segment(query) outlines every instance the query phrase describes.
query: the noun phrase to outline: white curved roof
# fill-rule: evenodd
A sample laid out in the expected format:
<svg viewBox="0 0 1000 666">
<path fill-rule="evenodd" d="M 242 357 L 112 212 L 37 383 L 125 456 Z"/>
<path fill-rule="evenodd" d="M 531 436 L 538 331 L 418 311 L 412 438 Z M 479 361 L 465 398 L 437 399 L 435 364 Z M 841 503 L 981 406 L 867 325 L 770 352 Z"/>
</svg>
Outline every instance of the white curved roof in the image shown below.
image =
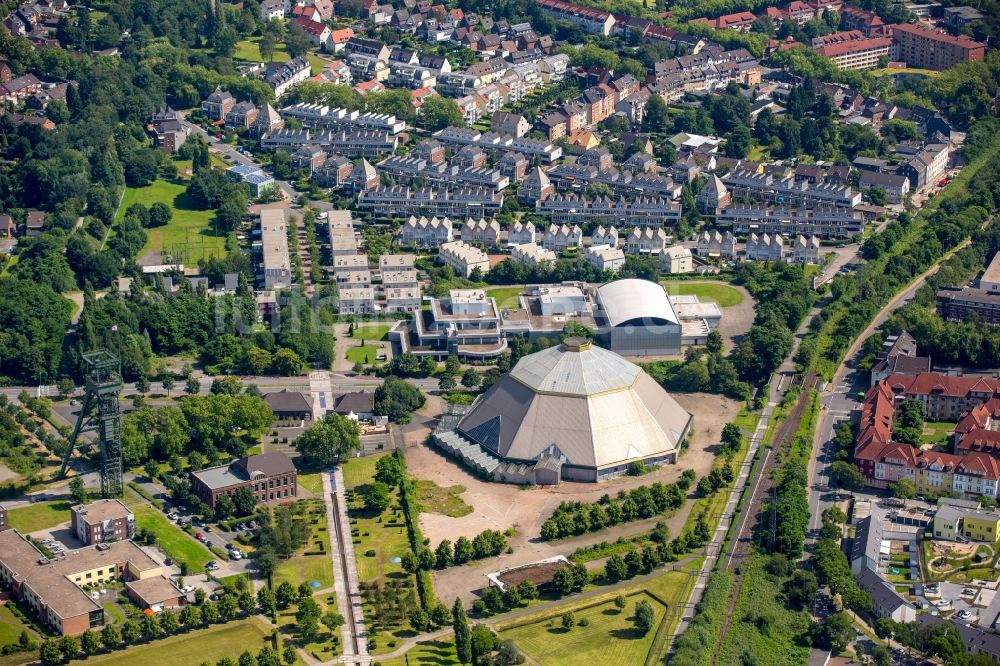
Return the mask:
<svg viewBox="0 0 1000 666">
<path fill-rule="evenodd" d="M 589 396 L 629 388 L 642 370 L 638 366 L 607 350 L 587 343 L 579 351 L 562 345 L 549 348 L 522 358 L 510 372 L 511 377 L 538 393 L 551 393 L 575 396 Z"/>
<path fill-rule="evenodd" d="M 615 327 L 634 319 L 659 320 L 675 324 L 680 323 L 662 286 L 656 283 L 639 279 L 623 279 L 608 283 L 598 288 L 598 294 L 611 327 Z"/>
</svg>

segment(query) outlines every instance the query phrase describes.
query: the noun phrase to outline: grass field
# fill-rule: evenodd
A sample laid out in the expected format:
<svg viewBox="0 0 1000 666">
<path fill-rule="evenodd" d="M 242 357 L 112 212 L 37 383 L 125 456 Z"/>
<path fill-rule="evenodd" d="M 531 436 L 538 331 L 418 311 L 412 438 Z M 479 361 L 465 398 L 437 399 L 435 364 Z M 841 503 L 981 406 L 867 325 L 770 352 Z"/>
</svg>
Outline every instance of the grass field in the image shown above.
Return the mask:
<svg viewBox="0 0 1000 666">
<path fill-rule="evenodd" d="M 437 640 L 420 642 L 403 657 L 389 660 L 381 660 L 377 662 L 384 666 L 458 666 L 460 663 L 457 658 L 455 647 L 453 641 L 447 641 Z"/>
<path fill-rule="evenodd" d="M 379 352 L 377 347 L 370 345 L 364 345 L 350 348 L 346 351 L 345 356 L 348 360 L 357 363 L 374 363 Z"/>
<path fill-rule="evenodd" d="M 355 326 L 351 337 L 356 340 L 379 341 L 387 339 L 387 334 L 392 325 L 379 325 L 361 325 Z"/>
<path fill-rule="evenodd" d="M 422 511 L 453 517 L 460 517 L 473 513 L 473 508 L 462 500 L 460 495 L 466 490 L 462 485 L 456 485 L 445 488 L 440 486 L 432 481 L 424 480 L 416 480 L 416 493 Z"/>
<path fill-rule="evenodd" d="M 931 77 L 935 77 L 939 76 L 941 72 L 937 71 L 917 68 L 905 68 L 901 69 L 887 68 L 882 69 L 877 69 L 870 72 L 873 76 L 878 77 L 886 75 L 900 74 L 921 75 Z"/>
<path fill-rule="evenodd" d="M 957 424 L 949 422 L 940 422 L 926 421 L 921 434 L 921 442 L 925 443 L 940 444 L 947 444 L 950 440 Z"/>
<path fill-rule="evenodd" d="M 321 494 L 323 491 L 322 480 L 319 472 L 301 473 L 301 472 L 297 475 L 298 483 L 301 487 L 315 494 Z"/>
<path fill-rule="evenodd" d="M 0 646 L 17 643 L 22 632 L 26 630 L 31 637 L 36 640 L 40 638 L 37 633 L 17 618 L 8 606 L 0 606 Z"/>
<path fill-rule="evenodd" d="M 216 557 L 200 543 L 170 522 L 163 514 L 153 507 L 135 498 L 130 499 L 126 494 L 126 501 L 135 514 L 137 529 L 149 529 L 156 537 L 158 547 L 178 563 L 186 562 L 190 574 L 204 572 L 204 565 Z"/>
<path fill-rule="evenodd" d="M 89 658 L 86 662 L 117 666 L 131 666 L 135 664 L 156 664 L 160 666 L 187 666 L 204 662 L 215 663 L 224 657 L 236 658 L 244 651 L 256 652 L 270 643 L 270 630 L 253 618 L 173 636 L 106 655 Z"/>
<path fill-rule="evenodd" d="M 634 629 L 633 616 L 636 603 L 644 599 L 651 604 L 656 615 L 654 629 L 663 618 L 666 608 L 649 594 L 641 593 L 627 597 L 627 607 L 619 611 L 611 600 L 592 606 L 574 610 L 577 622 L 586 619 L 590 624 L 585 627 L 561 628 L 560 614 L 573 606 L 561 607 L 559 614 L 540 618 L 535 622 L 501 631 L 501 637 L 513 639 L 519 648 L 537 662 L 546 666 L 574 666 L 578 664 L 644 664 L 652 645 L 655 629 L 642 636 Z"/>
<path fill-rule="evenodd" d="M 402 511 L 398 509 L 398 490 L 392 490 L 392 506 L 380 516 L 375 516 L 363 510 L 363 500 L 360 493 L 355 494 L 353 501 L 349 501 L 349 511 L 359 579 L 364 582 L 387 576 L 397 578 L 406 575 L 399 563 L 391 562 L 392 558 L 400 558 L 409 551 L 408 536 Z M 370 483 L 374 478 L 375 462 L 382 456 L 369 456 L 352 459 L 343 465 L 345 487 L 350 490 Z"/>
<path fill-rule="evenodd" d="M 169 206 L 173 213 L 171 221 L 165 226 L 147 229 L 147 243 L 140 252 L 140 257 L 147 252 L 165 252 L 173 257 L 174 261 L 185 263 L 196 263 L 199 258 L 224 255 L 225 249 L 225 236 L 217 236 L 211 228 L 213 214 L 212 210 L 196 210 L 190 205 L 183 185 L 160 180 L 142 188 L 126 188 L 115 222 L 120 222 L 129 206 L 136 202 L 148 206 L 159 201 Z"/>
<path fill-rule="evenodd" d="M 519 304 L 518 296 L 525 290 L 522 284 L 517 286 L 499 287 L 487 290 L 487 296 L 495 299 L 498 308 L 516 308 Z"/>
<path fill-rule="evenodd" d="M 666 281 L 663 282 L 668 295 L 695 295 L 702 301 L 713 301 L 718 304 L 720 308 L 732 307 L 741 303 L 744 296 L 736 289 L 725 284 L 716 282 Z"/>
<path fill-rule="evenodd" d="M 22 533 L 28 533 L 56 526 L 70 521 L 70 503 L 65 501 L 57 501 L 53 502 L 41 502 L 8 510 L 8 524 L 10 528 L 16 529 Z"/>
<path fill-rule="evenodd" d="M 345 488 L 349 490 L 368 483 L 374 478 L 375 468 L 376 461 L 382 456 L 365 456 L 367 457 L 353 458 L 341 465 L 344 480 Z"/>
<path fill-rule="evenodd" d="M 237 42 L 233 56 L 235 59 L 253 62 L 264 62 L 259 49 L 259 37 L 251 37 L 250 39 Z M 290 60 L 290 55 L 281 43 L 276 46 L 272 59 L 276 62 L 285 62 Z M 312 66 L 312 73 L 315 74 L 328 62 L 311 53 L 305 54 Z"/>
<path fill-rule="evenodd" d="M 325 512 L 325 506 L 322 500 L 309 500 L 295 504 L 297 509 L 308 510 L 308 518 L 312 532 L 306 546 L 287 560 L 280 561 L 274 575 L 274 584 L 277 585 L 286 580 L 296 587 L 302 583 L 315 581 L 319 583 L 318 589 L 325 589 L 333 586 L 332 562 L 329 552 L 329 540 Z"/>
</svg>

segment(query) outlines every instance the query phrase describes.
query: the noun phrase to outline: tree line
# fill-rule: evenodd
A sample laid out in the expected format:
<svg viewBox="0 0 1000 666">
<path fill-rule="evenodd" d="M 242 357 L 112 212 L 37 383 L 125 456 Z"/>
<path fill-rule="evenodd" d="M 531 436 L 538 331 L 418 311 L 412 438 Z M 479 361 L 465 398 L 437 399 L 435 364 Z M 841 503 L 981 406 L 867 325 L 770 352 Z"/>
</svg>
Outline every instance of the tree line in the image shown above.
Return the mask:
<svg viewBox="0 0 1000 666">
<path fill-rule="evenodd" d="M 653 517 L 682 506 L 686 498 L 685 493 L 691 486 L 695 477 L 693 470 L 686 470 L 679 481 L 667 484 L 656 482 L 648 486 L 640 486 L 629 491 L 621 490 L 614 499 L 606 494 L 595 503 L 585 503 L 577 501 L 560 503 L 551 517 L 544 521 L 541 527 L 541 539 L 549 541 L 600 530 L 609 526 Z"/>
</svg>

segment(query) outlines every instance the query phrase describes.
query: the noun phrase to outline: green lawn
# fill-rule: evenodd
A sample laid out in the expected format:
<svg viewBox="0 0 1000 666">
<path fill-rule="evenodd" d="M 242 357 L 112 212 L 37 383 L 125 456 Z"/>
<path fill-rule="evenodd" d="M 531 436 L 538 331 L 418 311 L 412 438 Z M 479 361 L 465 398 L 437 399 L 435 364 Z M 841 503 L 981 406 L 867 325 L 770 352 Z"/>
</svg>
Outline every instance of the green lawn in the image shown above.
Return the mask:
<svg viewBox="0 0 1000 666">
<path fill-rule="evenodd" d="M 323 490 L 322 480 L 319 472 L 301 473 L 297 474 L 298 484 L 303 488 L 315 494 L 321 494 Z"/>
<path fill-rule="evenodd" d="M 237 42 L 233 56 L 234 59 L 255 62 L 263 62 L 264 59 L 261 55 L 259 48 L 260 37 L 251 37 L 251 38 Z M 283 45 L 277 45 L 272 60 L 276 62 L 285 62 L 291 59 Z"/>
<path fill-rule="evenodd" d="M 388 332 L 392 325 L 380 325 L 361 325 L 355 326 L 351 337 L 356 340 L 377 341 L 386 340 Z"/>
<path fill-rule="evenodd" d="M 114 602 L 109 601 L 102 603 L 107 617 L 110 617 L 112 623 L 117 624 L 121 624 L 125 622 L 125 615 L 121 608 Z"/>
<path fill-rule="evenodd" d="M 203 572 L 205 563 L 217 558 L 200 543 L 168 520 L 160 511 L 138 499 L 129 499 L 127 494 L 126 502 L 134 512 L 138 529 L 149 529 L 156 537 L 158 547 L 178 563 L 186 562 L 190 574 Z"/>
<path fill-rule="evenodd" d="M 901 69 L 885 68 L 883 69 L 877 69 L 870 72 L 873 76 L 878 77 L 886 75 L 902 74 L 921 75 L 931 77 L 937 77 L 942 73 L 938 71 L 916 68 L 907 68 Z"/>
<path fill-rule="evenodd" d="M 260 55 L 259 44 L 260 37 L 251 37 L 251 38 L 237 42 L 233 56 L 235 59 L 253 62 L 264 62 L 264 58 Z M 324 67 L 327 61 L 312 53 L 307 53 L 306 56 L 312 67 L 312 73 L 315 74 Z M 290 55 L 285 49 L 283 44 L 278 44 L 272 58 L 274 62 L 285 62 L 290 60 Z"/>
<path fill-rule="evenodd" d="M 498 308 L 516 308 L 519 304 L 519 296 L 524 290 L 523 284 L 518 286 L 500 287 L 487 290 L 487 296 L 495 299 Z"/>
<path fill-rule="evenodd" d="M 59 525 L 70 521 L 70 503 L 65 501 L 57 501 L 53 502 L 41 502 L 8 510 L 8 524 L 10 528 L 16 529 L 22 533 L 29 533 Z"/>
<path fill-rule="evenodd" d="M 266 645 L 270 645 L 270 630 L 257 620 L 247 619 L 181 634 L 105 655 L 89 658 L 86 662 L 118 666 L 132 666 L 136 664 L 156 664 L 160 666 L 188 666 L 205 662 L 213 664 L 225 657 L 236 658 L 244 651 L 257 652 Z"/>
<path fill-rule="evenodd" d="M 402 657 L 390 660 L 381 660 L 377 662 L 385 666 L 458 666 L 459 663 L 453 641 L 446 641 L 438 640 L 420 642 Z"/>
<path fill-rule="evenodd" d="M 365 345 L 349 348 L 345 354 L 346 359 L 355 363 L 374 363 L 379 352 L 379 348 L 372 345 Z"/>
<path fill-rule="evenodd" d="M 742 293 L 736 289 L 723 283 L 713 282 L 669 281 L 663 281 L 664 287 L 669 295 L 695 295 L 702 301 L 715 301 L 722 309 L 740 304 L 743 299 Z"/>
<path fill-rule="evenodd" d="M 141 203 L 147 207 L 156 202 L 162 202 L 170 207 L 173 214 L 170 223 L 164 226 L 147 229 L 147 241 L 139 256 L 149 252 L 166 253 L 176 262 L 196 264 L 198 259 L 225 255 L 225 236 L 217 236 L 212 228 L 213 210 L 195 210 L 189 202 L 183 185 L 166 181 L 159 180 L 144 188 L 127 188 L 117 215 L 117 221 L 121 220 L 129 206 L 135 203 Z"/>
<path fill-rule="evenodd" d="M 651 648 L 656 628 L 665 613 L 665 607 L 651 596 L 643 593 L 628 596 L 626 610 L 618 611 L 612 600 L 593 606 L 574 610 L 577 622 L 585 618 L 590 624 L 585 627 L 576 626 L 568 630 L 561 627 L 560 614 L 574 606 L 568 605 L 560 608 L 559 614 L 545 617 L 529 624 L 501 631 L 501 637 L 513 639 L 519 648 L 537 662 L 546 666 L 575 666 L 579 664 L 644 664 Z M 643 636 L 636 631 L 632 619 L 636 602 L 646 600 L 652 605 L 656 615 L 655 628 Z"/>
<path fill-rule="evenodd" d="M 473 508 L 462 500 L 461 494 L 466 490 L 464 486 L 456 485 L 445 488 L 432 481 L 424 480 L 416 480 L 416 490 L 417 498 L 420 504 L 421 511 L 454 517 L 460 517 L 473 513 Z"/>
<path fill-rule="evenodd" d="M 948 444 L 957 424 L 950 422 L 940 422 L 926 421 L 921 434 L 921 442 L 925 443 L 940 444 Z"/>
<path fill-rule="evenodd" d="M 345 488 L 349 490 L 368 483 L 374 478 L 376 460 L 383 456 L 364 456 L 366 457 L 352 458 L 348 461 L 341 464 L 342 471 L 344 479 Z"/>
<path fill-rule="evenodd" d="M 36 632 L 18 619 L 7 605 L 0 606 L 0 646 L 17 643 L 22 632 L 26 630 L 33 639 L 37 640 L 40 638 Z"/>
<path fill-rule="evenodd" d="M 329 539 L 325 511 L 325 505 L 322 500 L 309 500 L 296 503 L 295 507 L 308 519 L 312 532 L 306 545 L 287 560 L 280 561 L 274 575 L 274 584 L 277 585 L 286 580 L 296 587 L 302 583 L 315 581 L 319 583 L 318 589 L 325 589 L 333 585 L 332 562 L 329 551 Z"/>
<path fill-rule="evenodd" d="M 395 578 L 406 577 L 400 563 L 391 562 L 391 558 L 401 558 L 410 550 L 405 522 L 402 511 L 398 509 L 398 490 L 392 490 L 393 505 L 379 517 L 364 511 L 362 495 L 358 492 L 349 503 L 349 514 L 359 577 L 362 582 L 387 576 Z M 382 456 L 369 456 L 352 459 L 343 465 L 345 488 L 351 490 L 370 483 L 374 477 L 375 463 Z"/>
</svg>

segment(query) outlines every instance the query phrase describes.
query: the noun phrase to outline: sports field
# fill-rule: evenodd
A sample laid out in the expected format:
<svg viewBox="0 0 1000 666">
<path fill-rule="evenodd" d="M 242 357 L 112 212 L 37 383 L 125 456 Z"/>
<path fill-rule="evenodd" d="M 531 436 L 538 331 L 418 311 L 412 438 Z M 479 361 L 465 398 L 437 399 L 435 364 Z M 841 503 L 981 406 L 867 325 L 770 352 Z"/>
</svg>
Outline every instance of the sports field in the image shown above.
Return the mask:
<svg viewBox="0 0 1000 666">
<path fill-rule="evenodd" d="M 740 304 L 744 297 L 739 290 L 720 282 L 667 281 L 663 281 L 663 285 L 669 295 L 696 295 L 700 301 L 713 301 L 721 308 L 731 307 Z"/>
<path fill-rule="evenodd" d="M 155 253 L 155 262 L 166 261 L 165 255 L 170 255 L 175 262 L 196 264 L 198 259 L 223 255 L 225 251 L 225 235 L 216 235 L 212 227 L 213 211 L 196 209 L 189 204 L 184 185 L 160 180 L 142 188 L 127 187 L 115 222 L 120 222 L 129 206 L 136 202 L 148 206 L 159 201 L 172 209 L 172 220 L 165 226 L 147 229 L 147 242 L 140 252 L 140 259 L 148 253 Z"/>
</svg>

